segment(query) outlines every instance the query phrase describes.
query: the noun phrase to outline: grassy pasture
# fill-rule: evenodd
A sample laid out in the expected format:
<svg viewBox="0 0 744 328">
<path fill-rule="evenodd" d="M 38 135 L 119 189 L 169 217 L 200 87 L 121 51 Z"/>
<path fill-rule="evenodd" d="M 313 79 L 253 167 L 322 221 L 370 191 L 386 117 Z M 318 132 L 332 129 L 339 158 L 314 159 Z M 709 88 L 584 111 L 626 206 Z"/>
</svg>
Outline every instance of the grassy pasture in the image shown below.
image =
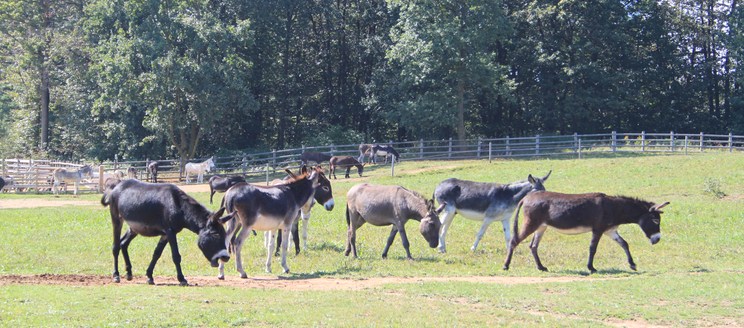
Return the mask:
<svg viewBox="0 0 744 328">
<path fill-rule="evenodd" d="M 744 233 L 740 227 L 744 220 L 744 154 L 708 153 L 702 155 L 646 156 L 634 154 L 577 159 L 481 161 L 406 162 L 396 165 L 396 177 L 390 177 L 389 167 L 368 167 L 363 178 L 333 180 L 336 207 L 331 213 L 315 207 L 311 221 L 309 251 L 289 256 L 290 274 L 279 274 L 290 282 L 325 278 L 364 279 L 379 277 L 570 277 L 570 281 L 507 284 L 461 280 L 394 283 L 357 290 L 329 288 L 318 290 L 263 289 L 228 286 L 179 287 L 166 285 L 144 286 L 144 275 L 157 239 L 137 237 L 130 247 L 136 283 L 100 286 L 0 284 L 0 326 L 304 326 L 475 326 L 496 325 L 519 326 L 744 326 Z M 525 179 L 529 173 L 542 176 L 552 169 L 553 173 L 545 185 L 549 190 L 572 193 L 597 191 L 633 196 L 657 202 L 671 201 L 662 217 L 662 241 L 652 247 L 638 226 L 623 226 L 619 231 L 629 243 L 639 271 L 630 271 L 621 248 L 605 237 L 600 243 L 594 265 L 600 273 L 589 276 L 586 268 L 589 234 L 568 236 L 549 229 L 541 243 L 540 256 L 550 272 L 536 270 L 526 242 L 517 249 L 509 272 L 500 270 L 506 250 L 500 223 L 491 225 L 476 253 L 469 251 L 480 223 L 456 217 L 447 239 L 448 253 L 442 255 L 427 247 L 414 222 L 407 225 L 414 261 L 407 261 L 398 237 L 385 261 L 379 258 L 390 229 L 364 225 L 358 232 L 359 259 L 343 257 L 346 226 L 344 215 L 345 193 L 356 183 L 398 184 L 430 196 L 438 182 L 450 177 L 482 181 L 510 182 Z M 52 196 L 0 194 L 0 275 L 71 274 L 109 276 L 112 270 L 109 211 L 99 206 L 73 206 L 15 209 L 2 209 L 3 202 L 23 197 L 54 200 Z M 216 276 L 195 245 L 196 236 L 188 231 L 178 235 L 185 277 Z M 249 276 L 265 276 L 263 237 L 251 237 L 243 249 L 243 263 Z M 155 269 L 155 282 L 176 275 L 167 249 Z M 230 279 L 237 277 L 232 259 L 225 270 Z M 201 203 L 208 204 L 208 193 L 192 193 Z M 99 195 L 83 195 L 80 200 L 98 201 Z M 709 189 L 720 189 L 726 196 L 718 199 Z M 275 258 L 274 276 L 282 270 Z"/>
</svg>

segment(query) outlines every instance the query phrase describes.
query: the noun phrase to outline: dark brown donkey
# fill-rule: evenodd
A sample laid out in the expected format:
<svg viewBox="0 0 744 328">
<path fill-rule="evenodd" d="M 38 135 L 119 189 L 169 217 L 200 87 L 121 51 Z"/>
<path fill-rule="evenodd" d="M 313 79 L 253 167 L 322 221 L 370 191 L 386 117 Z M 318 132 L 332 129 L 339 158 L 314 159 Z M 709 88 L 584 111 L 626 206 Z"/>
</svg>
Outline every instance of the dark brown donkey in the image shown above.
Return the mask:
<svg viewBox="0 0 744 328">
<path fill-rule="evenodd" d="M 433 200 L 428 200 L 416 192 L 397 186 L 387 186 L 364 184 L 358 184 L 351 188 L 347 194 L 346 218 L 348 227 L 345 255 L 348 256 L 352 251 L 355 258 L 357 257 L 356 243 L 356 230 L 366 222 L 376 226 L 384 226 L 393 225 L 381 258 L 387 258 L 387 253 L 398 231 L 409 260 L 412 259 L 409 249 L 409 244 L 404 225 L 410 219 L 420 221 L 419 229 L 431 248 L 437 247 L 440 222 L 434 208 Z"/>
<path fill-rule="evenodd" d="M 544 191 L 529 194 L 520 202 L 515 213 L 513 227 L 514 233 L 508 248 L 508 252 L 503 269 L 508 270 L 514 250 L 519 243 L 534 232 L 530 247 L 538 269 L 543 271 L 547 271 L 540 261 L 538 254 L 538 248 L 541 237 L 548 226 L 554 227 L 559 231 L 566 234 L 592 233 L 587 266 L 591 273 L 597 272 L 593 265 L 593 261 L 600 238 L 604 234 L 616 241 L 624 249 L 631 269 L 636 270 L 636 266 L 633 260 L 627 242 L 617 233 L 617 227 L 622 224 L 637 223 L 653 245 L 661 239 L 660 226 L 660 209 L 670 203 L 656 204 L 634 198 L 619 196 L 608 196 L 602 193 L 574 194 L 564 194 Z M 519 211 L 524 206 L 524 217 L 521 234 L 518 228 L 518 221 Z"/>
<path fill-rule="evenodd" d="M 346 168 L 345 178 L 349 178 L 351 167 L 356 167 L 358 171 L 359 176 L 361 177 L 363 173 L 364 168 L 364 164 L 361 164 L 358 160 L 351 156 L 333 156 L 330 160 L 330 171 L 329 176 L 331 176 L 335 179 L 337 178 L 335 172 L 337 167 Z"/>
</svg>

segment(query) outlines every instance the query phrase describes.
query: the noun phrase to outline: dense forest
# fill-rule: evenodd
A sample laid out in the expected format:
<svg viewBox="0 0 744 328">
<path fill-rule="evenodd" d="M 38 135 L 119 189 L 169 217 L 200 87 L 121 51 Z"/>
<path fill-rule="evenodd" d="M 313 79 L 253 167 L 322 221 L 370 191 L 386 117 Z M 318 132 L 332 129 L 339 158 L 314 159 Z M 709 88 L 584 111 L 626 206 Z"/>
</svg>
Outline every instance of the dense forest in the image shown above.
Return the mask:
<svg viewBox="0 0 744 328">
<path fill-rule="evenodd" d="M 560 0 L 251 0 L 1 0 L 0 5 L 0 157 L 29 156 L 77 159 L 195 158 L 200 156 L 311 145 L 452 138 L 457 140 L 484 137 L 584 133 L 615 131 L 744 133 L 744 76 L 737 68 L 744 58 L 744 13 L 735 0 Z"/>
</svg>

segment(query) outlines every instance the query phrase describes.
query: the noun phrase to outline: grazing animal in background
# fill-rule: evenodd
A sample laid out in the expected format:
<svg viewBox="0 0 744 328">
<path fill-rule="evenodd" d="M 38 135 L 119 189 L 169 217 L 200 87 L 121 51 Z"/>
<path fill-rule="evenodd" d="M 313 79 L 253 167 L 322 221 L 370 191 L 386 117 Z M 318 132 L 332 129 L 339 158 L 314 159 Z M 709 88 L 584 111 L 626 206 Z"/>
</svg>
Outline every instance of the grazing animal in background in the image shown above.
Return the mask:
<svg viewBox="0 0 744 328">
<path fill-rule="evenodd" d="M 158 181 L 157 179 L 158 175 L 159 165 L 158 161 L 152 161 L 148 163 L 147 162 L 146 168 L 149 174 L 149 178 L 151 183 L 157 183 Z"/>
<path fill-rule="evenodd" d="M 408 258 L 413 260 L 409 248 L 409 241 L 405 229 L 405 223 L 410 219 L 420 221 L 419 230 L 426 240 L 431 248 L 437 247 L 440 222 L 434 207 L 433 200 L 428 200 L 419 194 L 415 192 L 399 186 L 388 186 L 364 184 L 359 184 L 352 187 L 347 194 L 346 218 L 348 229 L 345 256 L 352 252 L 354 257 L 357 258 L 356 239 L 356 230 L 366 222 L 376 226 L 393 225 L 381 258 L 387 258 L 388 251 L 395 237 L 399 233 Z"/>
<path fill-rule="evenodd" d="M 170 184 L 152 184 L 131 179 L 121 181 L 111 190 L 105 192 L 101 200 L 103 206 L 109 206 L 113 228 L 114 282 L 120 282 L 118 267 L 118 254 L 121 249 L 126 267 L 126 280 L 132 280 L 131 264 L 128 253 L 128 246 L 137 235 L 149 237 L 161 236 L 146 273 L 148 284 L 154 284 L 153 270 L 166 245 L 170 245 L 172 259 L 176 268 L 178 281 L 182 285 L 188 285 L 180 267 L 181 257 L 178 247 L 176 235 L 185 228 L 199 235 L 197 245 L 214 268 L 230 259 L 225 245 L 226 232 L 220 221 L 224 207 L 213 213 L 207 209 L 174 185 Z M 125 235 L 120 237 L 124 221 L 129 227 Z M 229 216 L 221 220 L 230 220 Z"/>
<path fill-rule="evenodd" d="M 332 156 L 327 154 L 316 152 L 303 152 L 300 156 L 301 164 L 306 165 L 311 161 L 316 163 L 319 164 L 323 162 L 328 162 Z"/>
<path fill-rule="evenodd" d="M 374 163 L 378 163 L 376 161 L 377 156 L 383 156 L 385 159 L 385 164 L 387 164 L 388 157 L 392 157 L 393 162 L 400 162 L 400 155 L 392 146 L 388 145 L 374 145 L 371 150 L 371 157 Z"/>
<path fill-rule="evenodd" d="M 133 167 L 129 167 L 127 170 L 127 177 L 130 179 L 137 179 L 138 177 L 137 170 Z"/>
<path fill-rule="evenodd" d="M 362 164 L 356 159 L 351 156 L 333 156 L 330 160 L 330 171 L 329 175 L 335 179 L 337 178 L 335 174 L 336 169 L 340 167 L 346 169 L 345 178 L 349 178 L 351 167 L 356 167 L 358 171 L 359 176 L 362 177 L 363 172 L 364 168 L 364 164 Z"/>
<path fill-rule="evenodd" d="M 530 246 L 537 268 L 542 271 L 547 271 L 546 267 L 542 265 L 538 255 L 538 246 L 545 230 L 550 226 L 565 234 L 576 234 L 592 232 L 587 267 L 592 274 L 597 271 L 593 265 L 593 261 L 598 243 L 603 234 L 611 238 L 621 246 L 625 252 L 631 269 L 636 271 L 636 265 L 633 260 L 627 243 L 617 231 L 618 225 L 634 223 L 639 225 L 652 244 L 656 244 L 661 238 L 660 227 L 660 209 L 670 203 L 657 204 L 634 198 L 619 196 L 608 196 L 602 193 L 572 194 L 566 194 L 551 192 L 537 192 L 526 196 L 519 204 L 515 213 L 513 226 L 514 234 L 509 245 L 503 269 L 508 270 L 514 250 L 519 243 L 534 233 Z M 518 219 L 520 208 L 524 208 L 522 230 L 520 234 Z"/>
<path fill-rule="evenodd" d="M 322 204 L 326 211 L 331 211 L 334 207 L 334 202 L 330 180 L 324 174 L 321 167 L 319 166 L 316 168 L 319 169 L 318 186 L 315 190 L 314 197 L 302 206 L 299 213 L 303 223 L 302 240 L 303 242 L 302 249 L 307 250 L 308 227 L 312 208 L 316 202 Z M 296 220 L 292 228 L 292 236 L 295 247 L 296 254 L 300 254 L 299 220 Z M 278 179 L 271 182 L 271 185 L 276 185 L 285 184 L 291 179 L 296 179 L 297 175 L 286 169 L 288 176 L 283 180 Z M 277 234 L 277 245 L 275 255 L 279 255 L 282 240 L 282 230 L 280 229 Z M 307 174 L 307 166 L 302 166 L 300 170 L 300 174 Z"/>
<path fill-rule="evenodd" d="M 359 150 L 360 154 L 357 160 L 361 163 L 362 163 L 366 162 L 364 160 L 366 156 L 369 160 L 368 162 L 374 161 L 372 150 L 374 146 L 378 146 L 375 144 L 360 144 L 359 146 Z"/>
<path fill-rule="evenodd" d="M 232 176 L 224 177 L 216 175 L 209 178 L 210 194 L 210 204 L 214 203 L 213 202 L 213 195 L 217 192 L 226 192 L 229 188 L 238 183 L 242 182 L 246 182 L 242 176 Z"/>
<path fill-rule="evenodd" d="M 53 171 L 53 178 L 52 187 L 54 195 L 59 195 L 59 187 L 62 182 L 67 183 L 71 182 L 74 183 L 74 195 L 77 195 L 80 181 L 85 177 L 83 176 L 92 177 L 93 171 L 89 165 L 85 165 L 75 171 L 69 171 L 63 168 L 58 168 Z"/>
<path fill-rule="evenodd" d="M 4 187 L 6 183 L 4 179 L 1 176 L 0 179 L 0 190 L 1 192 Z"/>
<path fill-rule="evenodd" d="M 509 219 L 520 200 L 533 191 L 545 190 L 543 183 L 549 178 L 551 171 L 542 178 L 535 178 L 530 174 L 527 180 L 504 184 L 475 182 L 451 178 L 443 181 L 435 188 L 434 197 L 440 205 L 436 212 L 440 213 L 444 212 L 443 217 L 440 215 L 442 226 L 439 237 L 439 251 L 445 254 L 446 248 L 445 238 L 455 214 L 458 213 L 467 219 L 483 221 L 471 250 L 475 251 L 480 241 L 491 223 L 498 220 L 502 222 L 507 247 L 510 240 L 509 229 Z"/>
<path fill-rule="evenodd" d="M 273 186 L 256 186 L 246 183 L 239 183 L 230 188 L 222 199 L 226 209 L 233 218 L 226 220 L 227 228 L 228 243 L 235 239 L 230 248 L 234 250 L 236 259 L 236 268 L 243 279 L 248 277 L 243 269 L 241 257 L 242 244 L 252 230 L 265 231 L 264 240 L 267 253 L 266 271 L 271 273 L 271 260 L 273 253 L 273 234 L 278 228 L 289 232 L 296 219 L 301 207 L 312 198 L 317 187 L 321 170 L 315 169 L 308 174 L 302 174 L 283 185 Z M 289 234 L 283 234 L 281 252 L 281 264 L 286 274 L 290 271 L 286 261 L 286 257 Z M 218 279 L 224 279 L 224 263 L 220 263 Z"/>
<path fill-rule="evenodd" d="M 205 172 L 209 172 L 215 168 L 214 157 L 210 157 L 210 158 L 202 162 L 198 163 L 186 163 L 184 167 L 184 173 L 186 177 L 186 183 L 190 183 L 190 174 L 196 174 L 197 176 L 196 183 L 203 183 L 203 176 Z"/>
</svg>

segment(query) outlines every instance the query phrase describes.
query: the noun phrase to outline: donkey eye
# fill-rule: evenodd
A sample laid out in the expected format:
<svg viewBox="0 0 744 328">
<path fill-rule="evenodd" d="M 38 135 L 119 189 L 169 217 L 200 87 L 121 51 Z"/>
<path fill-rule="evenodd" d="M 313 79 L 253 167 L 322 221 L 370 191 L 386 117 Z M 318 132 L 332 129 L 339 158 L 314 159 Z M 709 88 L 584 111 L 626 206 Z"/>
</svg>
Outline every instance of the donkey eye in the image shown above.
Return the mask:
<svg viewBox="0 0 744 328">
<path fill-rule="evenodd" d="M 329 188 L 326 186 L 325 186 L 321 188 L 325 191 L 329 191 Z"/>
<path fill-rule="evenodd" d="M 657 225 L 661 224 L 660 223 L 660 219 L 652 219 L 653 223 Z"/>
</svg>

